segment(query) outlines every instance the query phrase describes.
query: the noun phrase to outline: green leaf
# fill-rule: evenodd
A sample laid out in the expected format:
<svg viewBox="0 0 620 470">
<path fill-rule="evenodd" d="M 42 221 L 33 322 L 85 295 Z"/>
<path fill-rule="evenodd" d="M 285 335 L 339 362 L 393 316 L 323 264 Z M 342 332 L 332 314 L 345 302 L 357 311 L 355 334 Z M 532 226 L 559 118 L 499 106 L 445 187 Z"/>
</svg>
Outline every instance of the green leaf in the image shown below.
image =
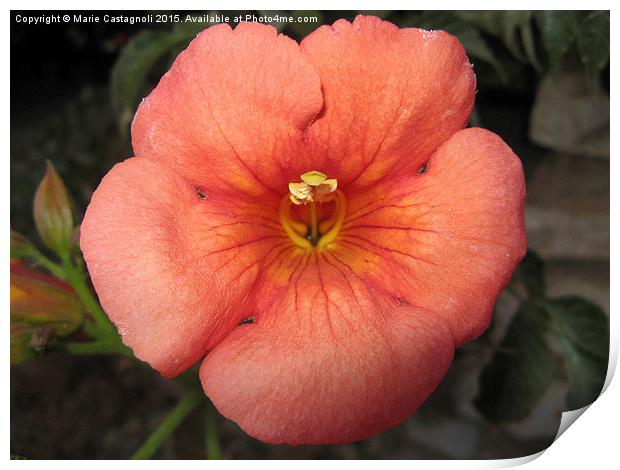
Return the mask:
<svg viewBox="0 0 620 470">
<path fill-rule="evenodd" d="M 527 417 L 541 400 L 552 382 L 555 369 L 555 359 L 546 339 L 547 319 L 546 312 L 534 303 L 526 302 L 521 307 L 509 325 L 506 335 L 491 360 L 481 372 L 479 394 L 473 403 L 483 415 L 493 422 L 502 423 L 521 420 Z"/>
<path fill-rule="evenodd" d="M 601 70 L 606 66 L 609 61 L 610 33 L 610 17 L 608 11 L 595 11 L 587 14 L 580 22 L 580 26 L 578 29 L 577 44 L 581 60 L 585 66 L 589 82 L 592 89 L 598 89 L 598 77 Z"/>
<path fill-rule="evenodd" d="M 523 28 L 526 28 L 529 23 L 531 12 L 527 11 L 505 11 L 501 17 L 502 31 L 502 38 L 505 45 L 516 58 L 525 61 L 525 59 L 521 50 L 521 44 L 518 37 L 517 32 L 521 31 L 521 35 L 523 35 Z"/>
<path fill-rule="evenodd" d="M 36 249 L 30 240 L 24 236 L 15 231 L 11 230 L 10 233 L 10 258 L 15 259 L 22 259 L 32 257 L 36 250 Z"/>
<path fill-rule="evenodd" d="M 552 324 L 557 333 L 565 337 L 582 349 L 593 355 L 608 361 L 609 351 L 609 319 L 600 307 L 585 299 L 577 296 L 563 296 L 551 300 L 548 305 L 548 309 L 551 316 Z"/>
<path fill-rule="evenodd" d="M 555 75 L 559 70 L 562 59 L 572 46 L 576 38 L 578 25 L 576 11 L 536 11 L 535 17 L 538 27 L 541 33 L 543 45 L 548 55 L 550 71 Z"/>
<path fill-rule="evenodd" d="M 571 410 L 580 408 L 593 402 L 601 392 L 606 376 L 609 358 L 609 344 L 610 338 L 608 317 L 599 307 L 583 298 L 572 296 L 567 296 L 554 299 L 548 302 L 547 308 L 550 314 L 553 334 L 562 350 L 569 381 L 569 390 L 567 400 L 567 408 Z"/>
<path fill-rule="evenodd" d="M 532 23 L 528 17 L 527 21 L 521 24 L 520 30 L 521 38 L 522 43 L 525 54 L 528 61 L 538 72 L 542 72 L 542 68 L 538 58 L 538 55 L 536 51 L 536 44 L 534 38 L 533 28 Z"/>
<path fill-rule="evenodd" d="M 535 297 L 542 297 L 545 295 L 546 287 L 545 279 L 544 264 L 542 260 L 535 252 L 528 250 L 528 251 L 518 267 L 518 274 L 529 295 Z"/>
<path fill-rule="evenodd" d="M 508 76 L 501 62 L 497 58 L 479 31 L 474 27 L 465 23 L 460 23 L 452 22 L 444 25 L 443 29 L 457 37 L 461 41 L 469 56 L 482 60 L 493 66 L 504 85 L 508 83 Z"/>
<path fill-rule="evenodd" d="M 541 69 L 540 62 L 536 50 L 536 44 L 532 24 L 532 12 L 524 10 L 518 10 L 514 11 L 478 11 L 456 12 L 454 14 L 469 25 L 501 39 L 503 43 L 513 56 L 521 62 L 528 63 L 535 67 L 538 71 Z"/>
<path fill-rule="evenodd" d="M 195 29 L 189 28 L 172 31 L 144 30 L 136 34 L 129 42 L 121 52 L 112 70 L 111 87 L 113 102 L 117 110 L 122 128 L 126 126 L 131 119 L 140 94 L 146 83 L 148 73 L 160 58 L 178 44 L 185 42 L 195 36 Z"/>
<path fill-rule="evenodd" d="M 405 26 L 431 30 L 436 30 L 445 29 L 445 25 L 455 22 L 455 17 L 451 12 L 445 11 L 431 11 L 427 10 L 422 12 L 409 12 Z M 457 17 L 456 21 L 460 21 Z"/>
<path fill-rule="evenodd" d="M 73 216 L 73 202 L 62 179 L 53 167 L 52 163 L 48 160 L 46 174 L 37 188 L 34 199 L 34 219 L 38 233 L 45 245 L 62 258 L 68 256 L 71 252 L 73 244 L 74 221 Z"/>
<path fill-rule="evenodd" d="M 468 23 L 496 37 L 501 37 L 504 30 L 505 16 L 511 12 L 505 11 L 496 11 L 492 10 L 478 11 L 468 10 L 470 11 L 453 11 L 454 15 Z"/>
<path fill-rule="evenodd" d="M 503 31 L 502 38 L 505 45 L 516 58 L 525 63 L 531 64 L 536 70 L 541 71 L 541 67 L 537 52 L 533 29 L 532 15 L 532 11 L 506 11 L 502 17 L 503 23 Z"/>
<path fill-rule="evenodd" d="M 608 367 L 608 362 L 595 357 L 580 349 L 573 343 L 565 338 L 557 338 L 559 346 L 563 349 L 565 364 L 567 371 L 569 383 L 569 388 L 567 396 L 566 410 L 572 410 L 579 409 L 592 403 L 597 399 L 601 392 L 605 381 Z"/>
</svg>

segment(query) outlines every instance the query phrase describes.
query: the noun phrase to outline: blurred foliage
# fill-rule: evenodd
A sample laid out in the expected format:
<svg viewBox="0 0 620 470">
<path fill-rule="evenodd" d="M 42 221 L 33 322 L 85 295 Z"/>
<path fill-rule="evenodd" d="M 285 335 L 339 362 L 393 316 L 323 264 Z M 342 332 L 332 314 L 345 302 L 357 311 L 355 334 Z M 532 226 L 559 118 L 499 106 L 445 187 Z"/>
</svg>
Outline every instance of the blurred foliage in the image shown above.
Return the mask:
<svg viewBox="0 0 620 470">
<path fill-rule="evenodd" d="M 115 327 L 109 321 L 95 297 L 88 283 L 83 259 L 78 246 L 78 228 L 75 224 L 73 214 L 74 203 L 61 177 L 55 170 L 52 163 L 48 160 L 46 173 L 38 185 L 33 202 L 33 215 L 39 238 L 51 253 L 52 257 L 37 248 L 26 236 L 11 230 L 11 280 L 10 291 L 11 363 L 19 363 L 49 349 L 61 349 L 75 354 L 110 353 L 130 354 L 128 349 L 122 344 Z M 30 266 L 42 268 L 51 275 L 30 268 Z M 70 336 L 80 328 L 83 335 Z M 67 342 L 61 343 L 54 340 L 66 337 Z"/>
<path fill-rule="evenodd" d="M 560 363 L 568 375 L 568 392 L 565 410 L 574 410 L 593 403 L 602 391 L 608 369 L 610 335 L 608 318 L 598 306 L 581 297 L 571 296 L 547 298 L 544 280 L 544 264 L 536 254 L 530 251 L 520 265 L 516 277 L 516 282 L 522 285 L 526 294 L 519 310 L 512 320 L 504 337 L 498 346 L 494 355 L 481 374 L 479 392 L 474 404 L 488 419 L 500 423 L 525 419 L 539 403 L 554 380 L 556 369 Z"/>
<path fill-rule="evenodd" d="M 30 240 L 17 232 L 11 230 L 10 237 L 10 258 L 15 259 L 30 258 L 36 250 L 35 246 L 34 246 Z"/>
<path fill-rule="evenodd" d="M 11 113 L 11 227 L 32 239 L 37 235 L 32 219 L 32 197 L 46 169 L 43 163 L 47 160 L 54 161 L 56 168 L 71 184 L 72 194 L 75 198 L 75 208 L 76 224 L 80 221 L 93 189 L 112 165 L 130 155 L 129 143 L 119 136 L 116 115 L 110 101 L 108 88 L 95 88 L 86 84 L 73 95 L 59 102 L 48 103 L 54 112 L 47 112 L 38 105 L 29 107 L 26 113 Z"/>
<path fill-rule="evenodd" d="M 124 48 L 112 71 L 111 88 L 113 102 L 119 115 L 121 130 L 125 130 L 132 118 L 135 110 L 134 105 L 147 80 L 149 72 L 161 57 L 172 50 L 174 46 L 188 42 L 195 36 L 196 32 L 177 29 L 169 31 L 153 30 L 144 30 L 135 35 Z"/>
<path fill-rule="evenodd" d="M 521 281 L 530 297 L 537 298 L 544 296 L 546 289 L 544 262 L 537 254 L 532 251 L 528 251 L 519 265 L 517 272 L 517 278 Z"/>
<path fill-rule="evenodd" d="M 547 308 L 551 321 L 550 333 L 561 349 L 562 357 L 568 375 L 569 387 L 567 399 L 567 410 L 573 410 L 591 404 L 601 393 L 608 369 L 610 333 L 608 319 L 604 312 L 597 306 L 586 299 L 573 296 L 567 296 L 553 299 L 549 302 Z"/>
<path fill-rule="evenodd" d="M 585 66 L 588 73 L 588 77 L 592 87 L 596 88 L 598 81 L 598 74 L 609 63 L 610 31 L 610 17 L 609 12 L 601 11 L 594 11 L 596 12 L 584 13 L 585 16 L 577 19 L 579 26 L 577 34 L 577 41 L 580 57 Z"/>
<path fill-rule="evenodd" d="M 362 12 L 380 16 L 401 26 L 409 26 L 435 30 L 444 30 L 459 38 L 473 61 L 489 64 L 496 73 L 501 87 L 517 87 L 524 82 L 529 67 L 539 74 L 557 73 L 564 57 L 572 51 L 578 53 L 593 90 L 598 90 L 600 74 L 609 61 L 609 11 L 521 11 L 460 11 Z M 179 49 L 183 49 L 205 25 L 192 23 L 177 23 L 165 29 L 144 30 L 135 35 L 121 52 L 112 72 L 112 94 L 122 128 L 126 127 L 132 117 L 140 97 L 148 93 L 148 72 L 167 55 L 174 56 Z M 316 17 L 318 22 L 273 23 L 277 30 L 300 40 L 319 26 L 334 21 L 329 12 L 307 11 L 278 12 L 262 11 L 256 13 L 264 15 L 284 14 L 288 16 Z M 204 12 L 214 16 L 219 12 Z M 234 12 L 227 12 L 229 17 L 234 16 Z M 355 15 L 343 15 L 350 18 Z"/>
<path fill-rule="evenodd" d="M 498 422 L 514 421 L 525 419 L 539 402 L 553 381 L 554 358 L 545 336 L 547 319 L 539 306 L 532 302 L 524 302 L 509 326 L 508 330 L 495 355 L 482 373 L 480 391 L 474 405 L 490 420 Z"/>
<path fill-rule="evenodd" d="M 412 20 L 411 24 L 431 29 L 443 29 L 458 37 L 471 57 L 484 61 L 492 65 L 506 86 L 510 86 L 511 82 L 519 73 L 519 69 L 506 55 L 506 51 L 523 66 L 530 66 L 540 73 L 557 73 L 563 58 L 570 51 L 578 48 L 581 60 L 585 67 L 593 87 L 597 86 L 599 74 L 609 61 L 609 12 L 551 11 L 465 11 L 425 12 Z M 581 24 L 587 27 L 577 28 Z M 498 45 L 498 40 L 503 48 Z"/>
</svg>

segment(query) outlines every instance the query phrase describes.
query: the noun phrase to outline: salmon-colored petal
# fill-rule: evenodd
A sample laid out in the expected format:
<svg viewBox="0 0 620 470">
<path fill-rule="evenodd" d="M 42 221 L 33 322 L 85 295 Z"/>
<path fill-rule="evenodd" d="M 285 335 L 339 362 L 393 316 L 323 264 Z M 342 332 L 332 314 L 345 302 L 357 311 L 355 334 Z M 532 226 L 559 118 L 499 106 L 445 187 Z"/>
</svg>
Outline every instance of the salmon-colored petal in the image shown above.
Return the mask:
<svg viewBox="0 0 620 470">
<path fill-rule="evenodd" d="M 288 255 L 271 263 L 257 298 L 254 323 L 240 326 L 209 354 L 201 366 L 200 375 L 204 390 L 222 414 L 240 425 L 243 430 L 264 442 L 298 444 L 344 443 L 366 438 L 397 424 L 418 408 L 440 381 L 452 360 L 453 340 L 445 320 L 431 312 L 398 303 L 395 297 L 390 298 L 374 286 L 363 282 L 344 265 L 325 254 Z"/>
<path fill-rule="evenodd" d="M 263 257 L 280 244 L 290 243 L 278 225 L 276 211 L 213 191 L 207 194 L 197 190 L 182 177 L 163 164 L 144 158 L 132 158 L 117 165 L 107 174 L 94 194 L 81 227 L 81 246 L 90 274 L 103 308 L 117 327 L 125 343 L 133 349 L 135 354 L 166 376 L 176 375 L 192 365 L 247 316 L 247 306 Z"/>
<path fill-rule="evenodd" d="M 314 160 L 316 168 L 338 179 L 342 188 L 352 184 L 365 186 L 377 181 L 392 169 L 407 166 L 420 167 L 437 148 L 455 132 L 465 126 L 473 106 L 476 86 L 475 76 L 461 43 L 454 37 L 442 31 L 427 31 L 411 28 L 400 29 L 393 24 L 375 17 L 358 16 L 353 23 L 341 19 L 331 26 L 321 26 L 301 42 L 302 51 L 315 67 L 320 77 L 324 96 L 324 110 L 309 130 L 310 154 Z"/>
<path fill-rule="evenodd" d="M 275 190 L 281 196 L 292 177 L 298 178 L 298 174 L 289 174 L 290 162 L 296 159 L 299 146 L 303 144 L 303 131 L 323 106 L 319 79 L 313 68 L 302 55 L 296 42 L 277 33 L 273 27 L 254 23 L 242 23 L 233 30 L 226 24 L 211 27 L 202 32 L 176 59 L 171 69 L 139 107 L 132 126 L 132 136 L 135 155 L 163 162 L 196 184 L 209 187 L 226 188 L 254 195 Z"/>
<path fill-rule="evenodd" d="M 435 311 L 449 323 L 457 344 L 476 337 L 488 326 L 497 296 L 507 285 L 516 266 L 526 252 L 526 236 L 524 226 L 524 210 L 525 184 L 520 160 L 497 135 L 482 129 L 466 129 L 455 134 L 430 158 L 426 171 L 419 174 L 404 174 L 383 183 L 352 199 L 345 223 L 338 239 L 335 253 L 361 276 L 383 282 L 385 287 L 404 302 Z"/>
</svg>

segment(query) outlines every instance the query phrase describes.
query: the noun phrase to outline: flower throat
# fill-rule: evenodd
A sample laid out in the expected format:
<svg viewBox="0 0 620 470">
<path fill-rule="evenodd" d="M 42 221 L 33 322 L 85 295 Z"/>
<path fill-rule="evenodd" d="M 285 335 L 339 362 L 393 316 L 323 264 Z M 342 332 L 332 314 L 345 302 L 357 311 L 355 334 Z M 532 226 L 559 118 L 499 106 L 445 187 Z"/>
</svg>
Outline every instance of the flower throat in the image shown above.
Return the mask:
<svg viewBox="0 0 620 470">
<path fill-rule="evenodd" d="M 323 249 L 334 241 L 343 224 L 346 212 L 346 199 L 343 192 L 338 187 L 337 180 L 317 171 L 304 172 L 300 177 L 301 181 L 289 183 L 289 192 L 281 200 L 279 210 L 279 218 L 284 229 L 295 245 L 305 249 Z M 324 210 L 331 207 L 331 212 Z"/>
</svg>

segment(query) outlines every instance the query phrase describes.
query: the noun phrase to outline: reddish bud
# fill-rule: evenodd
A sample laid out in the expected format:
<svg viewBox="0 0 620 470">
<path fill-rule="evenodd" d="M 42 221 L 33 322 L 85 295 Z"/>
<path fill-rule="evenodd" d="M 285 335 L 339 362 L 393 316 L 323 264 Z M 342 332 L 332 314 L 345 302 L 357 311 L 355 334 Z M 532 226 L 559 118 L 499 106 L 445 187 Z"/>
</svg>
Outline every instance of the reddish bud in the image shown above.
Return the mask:
<svg viewBox="0 0 620 470">
<path fill-rule="evenodd" d="M 53 277 L 32 270 L 25 266 L 21 261 L 11 260 L 10 285 L 11 355 L 11 362 L 21 362 L 32 355 L 31 347 L 35 344 L 41 349 L 41 345 L 43 336 L 50 338 L 55 335 L 61 336 L 66 335 L 76 330 L 82 322 L 84 314 L 83 309 L 76 295 L 69 285 Z"/>
</svg>

